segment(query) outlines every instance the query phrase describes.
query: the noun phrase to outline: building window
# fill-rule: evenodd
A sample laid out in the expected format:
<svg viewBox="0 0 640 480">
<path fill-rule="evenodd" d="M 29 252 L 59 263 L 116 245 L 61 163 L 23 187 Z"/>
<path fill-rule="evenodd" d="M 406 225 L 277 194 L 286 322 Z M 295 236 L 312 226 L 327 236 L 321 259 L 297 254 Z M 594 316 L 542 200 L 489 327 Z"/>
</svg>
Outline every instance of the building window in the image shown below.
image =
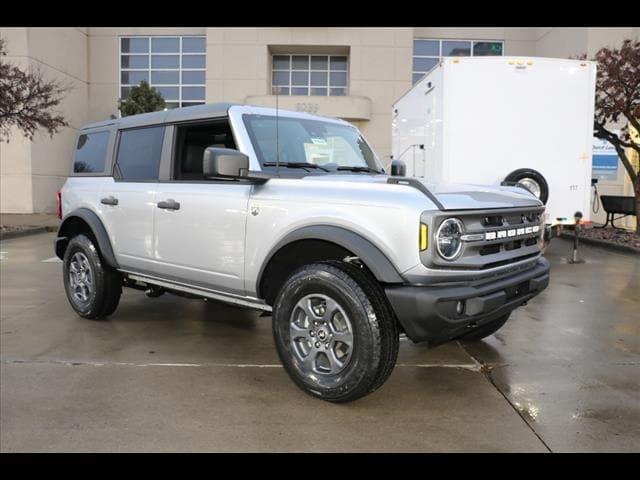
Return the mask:
<svg viewBox="0 0 640 480">
<path fill-rule="evenodd" d="M 139 85 L 142 80 L 146 81 L 160 93 L 165 100 L 167 108 L 174 108 L 202 104 L 205 100 L 205 58 L 206 46 L 205 37 L 187 36 L 165 37 L 154 36 L 150 37 L 120 37 L 120 94 L 122 99 L 127 97 L 131 87 Z"/>
<path fill-rule="evenodd" d="M 348 57 L 343 55 L 272 55 L 272 93 L 280 95 L 325 96 L 342 96 L 347 95 Z"/>
<path fill-rule="evenodd" d="M 504 45 L 504 41 L 460 40 L 418 39 L 414 39 L 413 48 L 413 71 L 412 82 L 415 84 L 444 57 L 455 56 L 499 56 L 503 55 Z"/>
</svg>

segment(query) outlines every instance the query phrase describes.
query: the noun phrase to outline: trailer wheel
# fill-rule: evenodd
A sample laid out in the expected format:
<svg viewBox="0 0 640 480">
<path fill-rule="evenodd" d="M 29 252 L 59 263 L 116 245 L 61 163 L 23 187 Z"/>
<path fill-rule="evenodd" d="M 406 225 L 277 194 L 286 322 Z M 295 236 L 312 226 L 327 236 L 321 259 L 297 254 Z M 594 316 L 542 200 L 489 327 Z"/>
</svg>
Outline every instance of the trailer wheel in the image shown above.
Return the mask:
<svg viewBox="0 0 640 480">
<path fill-rule="evenodd" d="M 523 169 L 518 169 L 512 172 L 505 178 L 505 182 L 510 182 L 517 183 L 533 193 L 543 204 L 546 204 L 549 196 L 549 188 L 546 180 L 538 171 L 528 168 L 521 168 Z"/>
</svg>

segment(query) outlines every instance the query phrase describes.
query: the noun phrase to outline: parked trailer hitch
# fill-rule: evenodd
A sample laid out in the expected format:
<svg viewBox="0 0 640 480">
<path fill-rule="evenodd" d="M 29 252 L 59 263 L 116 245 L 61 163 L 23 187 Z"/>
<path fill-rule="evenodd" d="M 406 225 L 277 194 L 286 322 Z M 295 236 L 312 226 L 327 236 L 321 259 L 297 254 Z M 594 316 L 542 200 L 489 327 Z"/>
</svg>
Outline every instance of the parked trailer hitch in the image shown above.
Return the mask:
<svg viewBox="0 0 640 480">
<path fill-rule="evenodd" d="M 585 263 L 585 260 L 578 257 L 578 241 L 580 225 L 580 221 L 583 216 L 581 212 L 577 211 L 574 215 L 575 222 L 574 227 L 574 243 L 572 257 L 568 263 L 573 264 L 580 264 Z"/>
</svg>

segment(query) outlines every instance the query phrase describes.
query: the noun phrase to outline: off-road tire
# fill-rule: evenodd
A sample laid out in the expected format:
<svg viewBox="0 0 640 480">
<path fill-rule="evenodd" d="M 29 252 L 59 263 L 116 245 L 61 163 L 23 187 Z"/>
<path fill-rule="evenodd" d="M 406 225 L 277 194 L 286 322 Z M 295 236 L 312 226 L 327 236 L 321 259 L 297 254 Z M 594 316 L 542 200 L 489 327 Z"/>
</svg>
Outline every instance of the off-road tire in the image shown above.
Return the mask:
<svg viewBox="0 0 640 480">
<path fill-rule="evenodd" d="M 510 315 L 510 313 L 492 321 L 475 329 L 471 333 L 465 334 L 462 338 L 463 340 L 476 341 L 481 340 L 493 334 L 499 330 L 507 321 Z"/>
<path fill-rule="evenodd" d="M 373 392 L 385 382 L 394 368 L 398 354 L 399 336 L 397 322 L 382 288 L 370 274 L 359 267 L 345 262 L 329 261 L 303 266 L 291 275 L 280 290 L 274 303 L 273 316 L 273 334 L 278 354 L 288 374 L 301 389 L 312 396 L 335 403 L 350 402 Z M 290 331 L 290 324 L 295 307 L 302 298 L 313 294 L 326 295 L 337 302 L 349 317 L 353 331 L 353 350 L 344 370 L 335 375 L 310 375 L 303 372 L 301 360 L 294 354 Z"/>
<path fill-rule="evenodd" d="M 81 316 L 88 319 L 102 319 L 113 313 L 117 307 L 122 293 L 122 277 L 116 270 L 106 264 L 99 251 L 90 238 L 84 235 L 80 234 L 70 240 L 65 251 L 63 262 L 63 274 L 65 291 L 72 308 Z M 93 288 L 86 302 L 81 301 L 74 297 L 70 282 L 70 265 L 74 255 L 79 252 L 86 258 L 90 267 Z"/>
</svg>

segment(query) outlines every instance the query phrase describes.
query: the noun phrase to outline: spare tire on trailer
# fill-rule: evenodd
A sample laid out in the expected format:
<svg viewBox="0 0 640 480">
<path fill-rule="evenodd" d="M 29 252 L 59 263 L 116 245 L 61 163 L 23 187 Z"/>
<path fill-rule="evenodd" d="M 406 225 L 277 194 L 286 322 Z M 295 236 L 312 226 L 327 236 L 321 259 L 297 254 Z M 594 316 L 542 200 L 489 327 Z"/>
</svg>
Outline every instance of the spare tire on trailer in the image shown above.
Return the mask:
<svg viewBox="0 0 640 480">
<path fill-rule="evenodd" d="M 538 171 L 528 168 L 521 168 L 523 169 L 518 169 L 512 172 L 506 177 L 504 182 L 518 184 L 530 191 L 544 204 L 546 204 L 549 196 L 549 189 L 547 181 Z"/>
</svg>

